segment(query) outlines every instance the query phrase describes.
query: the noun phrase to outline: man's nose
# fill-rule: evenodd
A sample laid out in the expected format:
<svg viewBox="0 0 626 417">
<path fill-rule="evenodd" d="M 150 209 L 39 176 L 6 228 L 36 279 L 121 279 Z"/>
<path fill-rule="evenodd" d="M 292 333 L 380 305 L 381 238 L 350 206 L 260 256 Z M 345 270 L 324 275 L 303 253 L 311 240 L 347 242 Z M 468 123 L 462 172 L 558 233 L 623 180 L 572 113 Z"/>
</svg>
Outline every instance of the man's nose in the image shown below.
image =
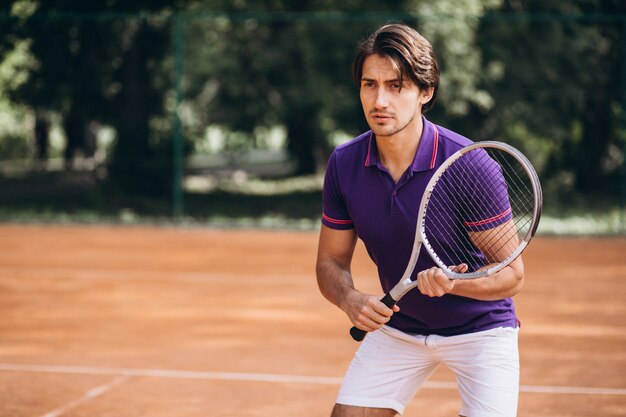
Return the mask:
<svg viewBox="0 0 626 417">
<path fill-rule="evenodd" d="M 385 108 L 389 105 L 388 95 L 384 88 L 380 88 L 377 90 L 376 97 L 375 106 L 378 108 Z"/>
</svg>

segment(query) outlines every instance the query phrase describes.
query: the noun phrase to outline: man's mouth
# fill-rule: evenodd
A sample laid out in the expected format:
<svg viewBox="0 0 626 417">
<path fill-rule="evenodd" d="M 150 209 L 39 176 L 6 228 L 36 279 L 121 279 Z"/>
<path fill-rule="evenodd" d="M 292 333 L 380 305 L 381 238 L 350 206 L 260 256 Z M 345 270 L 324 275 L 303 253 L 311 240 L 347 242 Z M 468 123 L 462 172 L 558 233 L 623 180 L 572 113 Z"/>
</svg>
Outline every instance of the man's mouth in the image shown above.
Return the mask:
<svg viewBox="0 0 626 417">
<path fill-rule="evenodd" d="M 392 119 L 392 116 L 388 114 L 375 113 L 371 115 L 372 119 L 373 119 L 379 122 L 384 122 L 388 121 Z"/>
</svg>

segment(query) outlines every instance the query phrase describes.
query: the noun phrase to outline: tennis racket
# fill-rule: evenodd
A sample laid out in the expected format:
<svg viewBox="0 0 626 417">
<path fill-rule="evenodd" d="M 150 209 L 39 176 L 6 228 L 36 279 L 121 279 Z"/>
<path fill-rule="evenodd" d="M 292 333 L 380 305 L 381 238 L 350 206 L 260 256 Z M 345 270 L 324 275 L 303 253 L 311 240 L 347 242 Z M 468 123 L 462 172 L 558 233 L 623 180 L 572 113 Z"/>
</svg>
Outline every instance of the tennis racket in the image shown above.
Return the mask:
<svg viewBox="0 0 626 417">
<path fill-rule="evenodd" d="M 405 271 L 400 281 L 380 300 L 391 309 L 408 291 L 417 286 L 414 271 L 422 246 L 440 269 L 451 279 L 473 279 L 488 276 L 501 270 L 515 260 L 527 246 L 537 230 L 542 208 L 542 191 L 538 177 L 532 165 L 522 153 L 510 145 L 492 141 L 486 141 L 469 145 L 452 154 L 435 172 L 427 185 L 419 206 L 415 237 L 411 255 Z M 361 341 L 366 336 L 366 331 L 354 327 L 349 331 L 354 340 Z"/>
</svg>

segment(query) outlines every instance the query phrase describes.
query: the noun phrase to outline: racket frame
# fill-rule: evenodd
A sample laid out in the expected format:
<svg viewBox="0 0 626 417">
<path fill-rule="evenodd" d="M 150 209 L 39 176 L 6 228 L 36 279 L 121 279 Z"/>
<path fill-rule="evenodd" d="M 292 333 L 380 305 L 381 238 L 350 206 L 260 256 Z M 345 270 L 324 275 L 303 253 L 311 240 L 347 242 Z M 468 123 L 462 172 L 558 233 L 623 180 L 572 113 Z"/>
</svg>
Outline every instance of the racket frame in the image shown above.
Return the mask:
<svg viewBox="0 0 626 417">
<path fill-rule="evenodd" d="M 449 279 L 474 279 L 491 275 L 503 269 L 516 259 L 524 250 L 536 232 L 539 223 L 543 201 L 541 186 L 537 174 L 529 160 L 519 151 L 511 145 L 495 141 L 484 141 L 469 145 L 459 150 L 446 159 L 433 175 L 427 185 L 421 201 L 417 220 L 416 235 L 416 241 L 418 234 L 420 240 L 435 263 L 441 268 Z M 458 273 L 451 270 L 439 257 L 431 246 L 425 231 L 424 223 L 429 201 L 436 184 L 450 165 L 467 153 L 477 149 L 483 149 L 490 148 L 498 149 L 507 153 L 518 161 L 521 166 L 526 172 L 533 188 L 534 210 L 530 226 L 526 234 L 521 240 L 517 248 L 507 258 L 491 267 L 468 273 Z M 416 262 L 412 265 L 413 269 L 417 260 L 412 256 L 409 263 Z"/>
</svg>

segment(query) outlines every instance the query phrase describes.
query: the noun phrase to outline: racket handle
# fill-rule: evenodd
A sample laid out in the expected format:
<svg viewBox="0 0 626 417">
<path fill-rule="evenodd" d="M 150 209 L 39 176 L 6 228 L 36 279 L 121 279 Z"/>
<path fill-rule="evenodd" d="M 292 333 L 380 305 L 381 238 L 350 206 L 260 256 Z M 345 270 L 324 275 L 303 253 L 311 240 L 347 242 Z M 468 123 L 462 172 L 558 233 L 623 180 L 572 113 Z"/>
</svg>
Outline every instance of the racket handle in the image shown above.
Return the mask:
<svg viewBox="0 0 626 417">
<path fill-rule="evenodd" d="M 366 331 L 360 329 L 354 326 L 350 330 L 350 334 L 355 341 L 362 341 L 367 333 Z M 388 307 L 391 308 L 396 304 L 396 299 L 395 301 L 388 292 L 380 301 Z"/>
</svg>

